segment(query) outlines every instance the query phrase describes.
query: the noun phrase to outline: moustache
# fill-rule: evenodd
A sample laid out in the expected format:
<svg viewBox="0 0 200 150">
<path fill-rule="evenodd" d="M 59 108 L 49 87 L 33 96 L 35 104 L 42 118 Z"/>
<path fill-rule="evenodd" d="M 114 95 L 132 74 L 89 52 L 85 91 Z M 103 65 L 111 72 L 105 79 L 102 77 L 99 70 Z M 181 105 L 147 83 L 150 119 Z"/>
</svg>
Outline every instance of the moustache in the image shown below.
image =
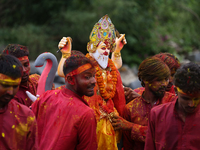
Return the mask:
<svg viewBox="0 0 200 150">
<path fill-rule="evenodd" d="M 108 54 L 108 52 L 104 52 L 103 54 L 107 56 Z"/>
<path fill-rule="evenodd" d="M 160 86 L 159 90 L 166 90 L 167 87 L 165 86 L 161 87 Z"/>
</svg>

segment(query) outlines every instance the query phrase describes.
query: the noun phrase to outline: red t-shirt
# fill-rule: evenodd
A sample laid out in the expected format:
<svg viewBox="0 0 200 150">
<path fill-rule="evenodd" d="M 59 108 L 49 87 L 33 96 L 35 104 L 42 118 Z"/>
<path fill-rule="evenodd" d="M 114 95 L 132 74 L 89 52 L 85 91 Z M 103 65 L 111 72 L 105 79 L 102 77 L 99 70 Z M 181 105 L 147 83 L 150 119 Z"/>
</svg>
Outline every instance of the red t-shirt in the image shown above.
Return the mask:
<svg viewBox="0 0 200 150">
<path fill-rule="evenodd" d="M 31 106 L 32 102 L 33 103 L 29 98 L 26 93 L 26 91 L 28 91 L 32 94 L 36 96 L 37 92 L 38 81 L 40 77 L 38 74 L 34 74 L 29 76 L 29 80 L 27 81 L 27 85 L 25 86 L 20 85 L 19 89 L 17 93 L 14 98 L 17 101 L 22 104 L 27 106 L 27 107 Z"/>
<path fill-rule="evenodd" d="M 64 88 L 60 90 L 51 90 L 47 91 L 42 95 L 32 105 L 32 109 L 36 116 L 38 125 L 38 133 L 39 145 L 40 149 L 45 150 L 75 150 L 73 149 L 80 150 L 97 150 L 96 131 L 96 121 L 94 113 L 92 109 L 88 105 L 86 101 L 76 94 L 70 90 Z"/>
<path fill-rule="evenodd" d="M 145 150 L 176 150 L 200 150 L 200 104 L 197 109 L 194 113 L 187 116 L 185 122 L 181 119 L 175 109 L 175 105 L 177 101 L 173 101 L 153 108 L 151 111 L 149 120 L 149 124 L 147 136 L 145 144 Z"/>
<path fill-rule="evenodd" d="M 131 132 L 125 131 L 124 132 L 124 150 L 128 150 L 132 149 L 143 150 L 145 142 L 148 123 L 149 114 L 152 108 L 151 104 L 145 101 L 142 97 L 143 96 L 139 96 L 127 104 L 124 111 L 124 118 L 128 121 L 133 123 L 133 126 Z M 174 94 L 167 92 L 166 92 L 163 98 L 159 100 L 155 103 L 153 107 L 172 101 L 173 101 L 177 98 L 176 97 Z"/>
<path fill-rule="evenodd" d="M 35 117 L 32 111 L 27 107 L 23 105 L 22 105 L 14 100 L 11 100 L 8 104 L 7 106 L 0 110 L 0 134 L 1 132 L 0 139 L 0 149 L 2 150 L 6 150 L 10 149 L 15 150 L 36 150 L 38 149 L 37 138 L 37 126 Z"/>
</svg>

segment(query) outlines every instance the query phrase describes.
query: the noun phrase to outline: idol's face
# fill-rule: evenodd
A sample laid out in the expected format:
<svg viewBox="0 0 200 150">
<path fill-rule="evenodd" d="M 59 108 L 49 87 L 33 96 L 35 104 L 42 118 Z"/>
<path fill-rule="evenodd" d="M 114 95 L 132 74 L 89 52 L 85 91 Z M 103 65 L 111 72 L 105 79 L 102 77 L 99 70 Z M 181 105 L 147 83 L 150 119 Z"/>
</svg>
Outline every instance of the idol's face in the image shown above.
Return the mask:
<svg viewBox="0 0 200 150">
<path fill-rule="evenodd" d="M 87 70 L 86 70 L 83 72 L 75 76 L 75 83 L 74 87 L 77 94 L 80 96 L 86 95 L 87 96 L 93 96 L 94 94 L 94 89 L 96 81 L 95 76 L 95 72 L 96 74 L 95 68 L 91 68 Z"/>
<path fill-rule="evenodd" d="M 23 72 L 22 81 L 21 82 L 23 83 L 28 81 L 30 72 L 30 66 L 29 59 L 23 59 L 25 60 L 20 60 L 21 63 L 23 67 Z"/>
<path fill-rule="evenodd" d="M 169 81 L 168 77 L 167 79 L 165 79 L 158 81 L 156 80 L 150 83 L 146 81 L 145 82 L 145 86 L 147 83 L 147 85 L 149 89 L 155 96 L 155 97 L 160 98 L 162 98 L 164 95 L 166 91 L 166 88 L 169 82 Z"/>
<path fill-rule="evenodd" d="M 96 51 L 93 53 L 92 54 L 96 61 L 98 62 L 99 66 L 100 66 L 104 69 L 106 69 L 108 65 L 109 56 L 110 52 L 110 48 L 108 42 L 106 45 L 106 41 L 104 44 L 104 42 L 100 42 L 98 46 Z"/>
<path fill-rule="evenodd" d="M 106 43 L 102 42 L 101 41 L 97 48 L 97 50 L 101 56 L 102 55 L 109 56 L 110 52 L 110 48 L 107 44 L 106 46 Z"/>
<path fill-rule="evenodd" d="M 183 111 L 183 112 L 187 114 L 187 113 L 189 114 L 195 112 L 195 109 L 196 111 L 198 104 L 199 106 L 200 97 L 200 93 L 195 95 L 190 95 L 184 94 L 178 91 L 177 90 L 178 100 L 178 105 L 179 109 Z"/>
</svg>

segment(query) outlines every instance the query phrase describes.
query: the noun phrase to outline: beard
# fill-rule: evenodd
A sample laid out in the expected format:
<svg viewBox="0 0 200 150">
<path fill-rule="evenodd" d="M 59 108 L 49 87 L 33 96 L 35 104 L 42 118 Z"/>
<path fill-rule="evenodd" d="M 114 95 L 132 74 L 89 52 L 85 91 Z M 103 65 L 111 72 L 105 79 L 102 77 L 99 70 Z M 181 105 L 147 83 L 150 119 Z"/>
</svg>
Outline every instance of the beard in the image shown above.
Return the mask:
<svg viewBox="0 0 200 150">
<path fill-rule="evenodd" d="M 109 55 L 107 56 L 99 53 L 97 49 L 96 52 L 92 53 L 91 53 L 100 66 L 104 69 L 107 68 L 108 64 Z"/>
<path fill-rule="evenodd" d="M 164 97 L 166 88 L 162 87 L 163 88 L 160 88 L 156 91 L 155 91 L 150 88 L 150 90 L 154 95 L 155 97 L 159 99 Z M 165 89 L 164 91 L 162 90 Z"/>
<path fill-rule="evenodd" d="M 169 82 L 167 86 L 166 91 L 170 91 L 173 84 L 172 82 Z"/>
</svg>

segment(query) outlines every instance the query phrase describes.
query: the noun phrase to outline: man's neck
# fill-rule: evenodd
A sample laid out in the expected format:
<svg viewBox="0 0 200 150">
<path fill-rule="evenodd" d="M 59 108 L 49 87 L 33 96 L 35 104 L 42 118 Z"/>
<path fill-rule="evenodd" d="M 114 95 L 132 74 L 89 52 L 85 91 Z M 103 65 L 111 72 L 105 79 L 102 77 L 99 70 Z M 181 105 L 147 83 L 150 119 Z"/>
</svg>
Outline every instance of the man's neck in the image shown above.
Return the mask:
<svg viewBox="0 0 200 150">
<path fill-rule="evenodd" d="M 142 98 L 147 102 L 151 104 L 152 106 L 157 102 L 158 98 L 156 97 L 155 96 L 153 93 L 148 90 L 145 89 L 145 90 L 142 95 Z"/>
<path fill-rule="evenodd" d="M 5 106 L 5 105 L 0 104 L 0 110 L 2 110 Z"/>
<path fill-rule="evenodd" d="M 179 102 L 178 104 L 178 99 L 175 105 L 175 108 L 177 112 L 181 119 L 185 122 L 186 116 L 189 115 L 185 112 L 180 104 Z"/>
<path fill-rule="evenodd" d="M 21 81 L 20 86 L 24 86 L 27 87 L 28 85 L 28 81 L 26 82 L 22 82 Z"/>
</svg>

